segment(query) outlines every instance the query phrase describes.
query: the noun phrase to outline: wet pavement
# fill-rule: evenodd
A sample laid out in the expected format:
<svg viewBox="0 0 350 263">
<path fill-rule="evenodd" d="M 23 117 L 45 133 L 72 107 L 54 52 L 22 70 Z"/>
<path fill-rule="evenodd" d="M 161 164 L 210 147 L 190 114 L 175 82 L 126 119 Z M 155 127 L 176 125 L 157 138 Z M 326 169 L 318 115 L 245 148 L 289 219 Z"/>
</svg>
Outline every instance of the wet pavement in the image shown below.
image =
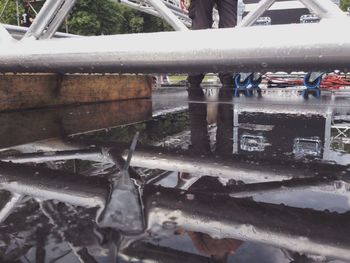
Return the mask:
<svg viewBox="0 0 350 263">
<path fill-rule="evenodd" d="M 301 97 L 299 90 L 273 89 L 263 91 L 261 96 L 233 98 L 228 90 L 207 87 L 202 94 L 201 89 L 189 93 L 183 88 L 163 88 L 154 92 L 152 99 L 148 99 L 6 113 L 0 114 L 0 189 L 0 262 L 260 262 L 350 262 L 350 92 L 323 92 L 320 98 L 311 97 L 307 100 Z"/>
</svg>

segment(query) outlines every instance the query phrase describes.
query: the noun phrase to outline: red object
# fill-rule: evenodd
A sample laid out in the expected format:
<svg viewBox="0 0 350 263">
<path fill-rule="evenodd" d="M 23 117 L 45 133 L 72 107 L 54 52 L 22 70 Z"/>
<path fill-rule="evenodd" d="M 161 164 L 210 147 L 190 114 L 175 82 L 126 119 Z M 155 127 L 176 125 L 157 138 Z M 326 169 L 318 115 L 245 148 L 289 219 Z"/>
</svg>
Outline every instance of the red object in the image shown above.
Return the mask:
<svg viewBox="0 0 350 263">
<path fill-rule="evenodd" d="M 348 86 L 350 87 L 350 81 L 346 80 L 344 77 L 334 74 L 327 74 L 329 75 L 325 75 L 321 81 L 320 89 L 333 90 L 338 90 Z M 271 77 L 273 78 L 266 78 L 269 84 L 281 85 L 294 86 L 298 85 L 299 86 L 303 86 L 304 84 L 303 80 L 301 79 L 293 79 L 275 78 Z"/>
<path fill-rule="evenodd" d="M 327 75 L 322 79 L 320 88 L 322 89 L 333 90 L 337 90 L 343 88 L 345 87 L 343 86 L 350 86 L 350 82 L 348 81 L 344 78 L 338 75 L 330 74 L 328 75 Z"/>
</svg>

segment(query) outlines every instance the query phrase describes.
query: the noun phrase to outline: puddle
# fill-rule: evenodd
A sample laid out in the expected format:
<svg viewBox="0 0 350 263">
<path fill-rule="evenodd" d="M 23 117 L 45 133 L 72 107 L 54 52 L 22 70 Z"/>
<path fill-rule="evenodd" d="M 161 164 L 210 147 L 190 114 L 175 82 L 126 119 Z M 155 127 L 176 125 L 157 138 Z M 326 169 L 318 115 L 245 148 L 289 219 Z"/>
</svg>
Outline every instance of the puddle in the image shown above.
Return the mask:
<svg viewBox="0 0 350 263">
<path fill-rule="evenodd" d="M 250 262 L 350 262 L 350 93 L 323 93 L 321 97 L 305 100 L 296 93 L 265 92 L 261 98 L 233 98 L 208 87 L 204 96 L 188 96 L 186 89 L 165 88 L 156 92 L 151 99 L 107 103 L 55 109 L 5 113 L 0 114 L 0 187 L 0 262 Z M 114 187 L 126 160 L 132 139 L 139 132 L 138 144 L 130 162 L 128 187 L 123 187 L 123 204 L 116 204 L 111 196 Z M 102 215 L 109 214 L 107 228 L 96 219 Z M 127 232 L 131 225 L 138 226 L 138 231 Z M 137 216 L 130 215 L 128 211 L 137 211 Z"/>
</svg>

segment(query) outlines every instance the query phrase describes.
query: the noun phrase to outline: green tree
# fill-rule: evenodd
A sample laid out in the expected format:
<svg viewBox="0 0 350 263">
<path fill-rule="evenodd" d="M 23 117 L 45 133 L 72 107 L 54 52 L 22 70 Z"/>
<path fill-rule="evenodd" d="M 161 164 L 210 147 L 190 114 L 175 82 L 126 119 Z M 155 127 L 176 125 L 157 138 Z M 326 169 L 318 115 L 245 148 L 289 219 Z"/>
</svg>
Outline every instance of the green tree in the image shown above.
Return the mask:
<svg viewBox="0 0 350 263">
<path fill-rule="evenodd" d="M 1 14 L 0 21 L 2 23 L 16 25 L 17 25 L 17 17 L 16 6 L 16 2 L 12 0 L 6 1 L 8 0 L 1 0 L 0 3 L 0 16 Z M 19 14 L 21 14 L 23 12 L 23 8 L 20 4 L 19 8 L 20 10 Z"/>
<path fill-rule="evenodd" d="M 69 17 L 68 22 L 68 26 L 70 33 L 82 35 L 105 35 L 119 33 L 121 23 L 123 23 L 124 18 L 120 14 L 122 13 L 119 5 L 114 3 L 107 0 L 82 0 L 78 1 Z"/>
<path fill-rule="evenodd" d="M 72 33 L 82 35 L 108 35 L 112 34 L 135 33 L 145 32 L 168 31 L 172 29 L 160 19 L 133 9 L 123 5 L 112 2 L 108 0 L 80 0 L 76 5 L 73 10 L 68 21 L 69 31 Z"/>
<path fill-rule="evenodd" d="M 68 29 L 70 33 L 81 35 L 104 35 L 130 33 L 148 32 L 167 31 L 172 30 L 170 26 L 168 25 L 161 19 L 133 9 L 129 7 L 107 0 L 78 0 L 67 20 Z M 0 0 L 0 15 L 3 10 L 5 10 L 0 18 L 0 23 L 17 24 L 16 0 L 11 0 Z M 33 3 L 35 10 L 39 11 L 44 2 L 43 1 Z M 23 14 L 24 10 L 23 5 L 20 3 L 19 10 L 19 17 Z M 61 31 L 65 31 L 65 26 L 62 26 Z"/>
<path fill-rule="evenodd" d="M 347 11 L 347 7 L 348 9 L 350 6 L 350 0 L 341 0 L 340 2 L 340 6 L 342 10 Z"/>
</svg>

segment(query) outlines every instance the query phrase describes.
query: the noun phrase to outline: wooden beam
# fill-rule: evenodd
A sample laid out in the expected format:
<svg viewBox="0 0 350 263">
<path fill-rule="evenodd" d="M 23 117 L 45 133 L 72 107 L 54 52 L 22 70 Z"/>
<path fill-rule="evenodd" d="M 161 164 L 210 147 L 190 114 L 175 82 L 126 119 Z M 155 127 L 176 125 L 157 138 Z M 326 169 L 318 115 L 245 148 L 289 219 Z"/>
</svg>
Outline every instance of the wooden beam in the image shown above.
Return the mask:
<svg viewBox="0 0 350 263">
<path fill-rule="evenodd" d="M 59 107 L 50 109 L 30 110 L 18 112 L 9 112 L 0 114 L 0 148 L 3 149 L 41 140 L 58 137 L 73 135 L 95 131 L 143 121 L 151 118 L 152 114 L 152 104 L 151 100 L 140 99 L 136 100 L 122 101 L 102 103 L 98 103 L 87 105 Z"/>
<path fill-rule="evenodd" d="M 105 75 L 99 74 L 73 74 L 69 75 L 49 74 L 2 74 L 0 77 L 0 111 L 19 110 L 33 108 L 38 108 L 63 105 L 78 104 L 96 102 L 121 100 L 141 98 L 147 98 L 151 96 L 152 81 L 150 76 L 142 75 L 129 75 L 109 74 Z"/>
</svg>

